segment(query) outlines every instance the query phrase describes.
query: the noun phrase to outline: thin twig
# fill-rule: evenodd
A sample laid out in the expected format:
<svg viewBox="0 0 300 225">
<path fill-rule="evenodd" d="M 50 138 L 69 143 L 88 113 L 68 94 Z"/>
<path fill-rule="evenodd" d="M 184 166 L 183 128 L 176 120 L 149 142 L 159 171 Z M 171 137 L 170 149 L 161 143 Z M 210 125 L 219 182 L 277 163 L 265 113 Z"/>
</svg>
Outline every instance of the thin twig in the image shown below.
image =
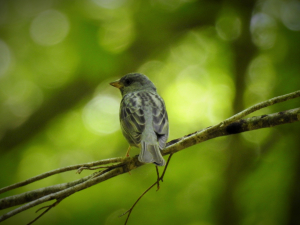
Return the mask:
<svg viewBox="0 0 300 225">
<path fill-rule="evenodd" d="M 169 164 L 170 160 L 173 155 L 173 154 L 172 152 L 169 156 L 169 157 L 166 164 L 165 169 L 164 169 L 161 177 L 160 179 L 162 182 L 165 175 L 166 171 L 166 170 Z"/>
<path fill-rule="evenodd" d="M 157 181 L 153 184 L 147 189 L 142 193 L 132 206 L 131 208 L 121 215 L 120 216 L 120 217 L 128 213 L 126 220 L 124 225 L 126 225 L 130 216 L 131 213 L 135 206 L 143 196 L 157 184 L 157 186 L 160 180 L 162 181 L 166 171 L 171 158 L 173 154 L 170 154 L 168 158 L 167 163 L 163 171 L 163 173 L 161 177 L 158 177 Z"/>
<path fill-rule="evenodd" d="M 25 192 L 20 194 L 7 197 L 0 199 L 0 209 L 4 209 L 22 204 L 30 202 L 50 194 L 55 193 L 84 182 L 90 179 L 92 179 L 93 175 L 93 174 L 89 175 L 81 178 L 77 180 L 66 183 L 58 184 L 30 191 Z"/>
<path fill-rule="evenodd" d="M 110 169 L 119 167 L 125 164 L 124 162 L 122 163 L 121 163 L 105 166 L 89 167 L 86 166 L 78 168 L 79 169 L 75 172 L 78 174 L 79 174 L 84 170 L 90 170 L 105 169 Z"/>
<path fill-rule="evenodd" d="M 198 136 L 210 134 L 214 132 L 220 128 L 224 127 L 254 112 L 266 107 L 292 99 L 299 97 L 300 97 L 300 90 L 293 92 L 285 95 L 279 96 L 273 98 L 254 105 L 230 117 L 226 119 L 218 124 L 196 132 L 197 137 Z"/>
<path fill-rule="evenodd" d="M 120 168 L 116 168 L 109 171 L 101 176 L 98 176 L 92 179 L 90 179 L 84 182 L 55 193 L 53 193 L 49 195 L 44 196 L 40 198 L 13 210 L 0 216 L 0 222 L 5 220 L 19 213 L 35 206 L 54 199 L 58 199 L 65 198 L 77 192 L 82 190 L 106 180 L 125 172 L 121 166 Z"/>
<path fill-rule="evenodd" d="M 229 125 L 230 126 L 221 127 L 213 132 L 208 133 L 202 133 L 198 131 L 191 134 L 189 134 L 182 138 L 173 140 L 167 143 L 167 148 L 162 151 L 162 154 L 165 155 L 177 152 L 199 143 L 215 138 L 222 136 L 234 134 L 263 128 L 276 126 L 278 125 L 300 121 L 300 107 L 295 109 L 287 110 L 285 111 L 271 114 L 253 117 L 237 121 Z M 95 173 L 86 177 L 70 182 L 62 184 L 55 185 L 48 187 L 42 188 L 35 190 L 12 196 L 7 197 L 0 199 L 0 209 L 4 209 L 33 201 L 48 195 L 54 193 L 61 191 L 79 184 L 84 182 L 87 180 L 92 179 Z M 133 157 L 124 159 L 124 164 L 123 168 L 127 172 L 136 168 L 142 165 L 138 160 L 138 155 Z M 122 174 L 121 172 L 115 176 Z M 210 128 L 206 128 L 205 130 Z"/>
<path fill-rule="evenodd" d="M 158 167 L 156 164 L 155 169 L 156 167 L 157 181 L 157 190 L 155 191 L 158 191 L 160 187 L 159 181 L 160 177 Z"/>
<path fill-rule="evenodd" d="M 0 194 L 6 192 L 10 190 L 16 189 L 16 188 L 24 186 L 34 182 L 48 177 L 53 175 L 69 171 L 73 170 L 77 170 L 82 167 L 91 167 L 95 166 L 108 164 L 113 163 L 122 162 L 124 158 L 120 157 L 116 157 L 118 158 L 113 158 L 87 163 L 75 165 L 73 165 L 61 168 L 44 173 L 28 179 L 24 181 L 17 183 L 14 184 L 0 189 Z"/>
<path fill-rule="evenodd" d="M 47 195 L 58 192 L 85 182 L 88 180 L 95 178 L 96 176 L 100 176 L 101 174 L 105 173 L 114 168 L 120 167 L 124 167 L 124 169 L 128 170 L 127 167 L 136 160 L 137 162 L 137 156 L 135 159 L 135 157 L 132 159 L 128 158 L 124 159 L 124 162 L 108 166 L 105 167 L 108 169 L 105 169 L 99 172 L 96 172 L 92 174 L 74 181 L 69 182 L 67 183 L 59 184 L 38 189 L 30 191 L 20 194 L 7 197 L 0 199 L 0 209 L 3 209 L 22 204 L 30 202 L 40 198 Z M 134 163 L 135 167 L 140 166 L 138 163 Z M 130 164 L 126 162 L 130 161 Z M 133 166 L 132 169 L 134 168 Z"/>
<path fill-rule="evenodd" d="M 293 92 L 285 95 L 279 96 L 273 98 L 254 105 L 230 117 L 218 124 L 202 130 L 198 132 L 197 131 L 197 136 L 201 135 L 210 134 L 214 132 L 220 128 L 224 127 L 254 112 L 266 107 L 292 99 L 299 97 L 300 97 L 300 90 Z"/>
<path fill-rule="evenodd" d="M 178 152 L 191 146 L 217 137 L 244 132 L 267 127 L 271 127 L 283 124 L 296 122 L 300 120 L 300 107 L 295 109 L 287 110 L 286 111 L 260 116 L 253 117 L 237 121 L 229 125 L 230 126 L 221 127 L 213 132 L 210 132 L 209 134 L 197 132 L 187 135 L 182 138 L 173 140 L 169 142 L 166 149 L 162 151 L 162 154 L 165 155 Z M 0 199 L 0 209 L 3 209 L 34 201 L 45 196 L 58 192 L 77 185 L 91 179 L 95 174 L 93 174 L 75 181 L 63 184 L 60 184 L 31 191 L 27 192 L 21 194 Z M 138 155 L 133 157 L 124 159 L 124 164 L 123 169 L 127 172 L 136 168 L 142 165 L 138 160 Z M 124 172 L 119 172 L 121 173 L 114 175 L 116 176 L 121 174 Z M 68 191 L 64 193 L 68 196 Z M 210 128 L 206 128 L 205 130 Z"/>
<path fill-rule="evenodd" d="M 210 139 L 222 136 L 268 127 L 270 127 L 293 122 L 300 121 L 300 108 L 293 109 L 282 112 L 271 114 L 235 121 L 235 120 L 251 113 L 252 112 L 267 106 L 294 98 L 300 96 L 300 91 L 299 91 L 286 95 L 277 97 L 249 108 L 240 113 L 235 114 L 239 116 L 228 118 L 226 123 L 221 123 L 211 127 L 193 133 L 185 136 L 185 137 L 173 140 L 168 143 L 166 149 L 162 151 L 162 155 L 173 154 L 181 150 Z M 24 198 L 28 202 L 33 198 L 32 202 L 11 211 L 1 216 L 0 217 L 0 222 L 20 212 L 49 200 L 57 199 L 59 197 L 66 197 L 76 192 L 76 191 L 84 189 L 115 176 L 119 175 L 134 169 L 142 165 L 137 159 L 137 156 L 127 159 L 126 163 L 124 158 L 116 158 L 125 164 L 122 168 L 115 169 L 115 172 L 113 176 L 108 176 L 102 172 L 101 170 L 100 182 L 96 176 L 93 180 L 89 177 L 94 175 L 88 176 L 88 180 L 81 179 L 77 181 L 64 184 L 70 188 L 65 187 L 62 189 L 59 188 L 61 185 L 57 185 L 56 189 L 60 189 L 61 191 L 55 193 L 49 194 L 48 187 L 41 190 L 40 197 L 36 198 L 35 192 L 40 190 L 34 190 L 30 196 L 27 195 L 23 196 L 24 193 L 19 196 L 12 196 L 0 199 L 0 208 L 6 208 L 25 203 L 24 202 Z M 82 164 L 78 167 L 73 169 L 77 169 L 81 166 L 86 165 L 90 165 L 91 163 L 86 164 Z M 64 172 L 65 167 L 57 170 Z M 99 162 L 106 162 L 109 160 L 102 160 Z M 225 126 L 228 122 L 230 126 Z M 101 180 L 104 175 L 105 179 Z M 71 183 L 71 187 L 67 185 Z M 53 172 L 51 171 L 45 174 Z"/>
<path fill-rule="evenodd" d="M 31 225 L 32 224 L 44 215 L 51 209 L 60 203 L 63 199 L 58 199 L 60 200 L 55 200 L 57 201 L 52 204 L 47 206 L 42 207 L 36 211 L 36 213 L 45 208 L 47 208 L 45 211 L 38 216 L 32 221 L 27 224 L 27 225 Z"/>
<path fill-rule="evenodd" d="M 167 143 L 167 147 L 162 151 L 162 155 L 167 155 L 171 153 L 175 153 L 186 148 L 191 146 L 208 140 L 214 138 L 221 136 L 227 135 L 234 134 L 227 131 L 226 128 L 231 124 L 235 122 L 240 122 L 236 120 L 241 118 L 251 113 L 264 107 L 290 99 L 295 98 L 300 96 L 300 91 L 299 91 L 286 95 L 277 97 L 264 102 L 260 104 L 255 105 L 233 116 L 218 124 L 195 132 L 187 135 L 181 138 L 176 139 L 171 141 Z M 268 127 L 275 126 L 287 123 L 299 121 L 300 120 L 299 111 L 300 107 L 295 109 L 287 110 L 283 112 L 265 115 L 262 117 L 255 117 L 239 120 L 245 125 L 252 124 L 255 119 L 257 123 L 260 121 L 264 120 L 266 123 L 249 126 L 248 129 L 241 130 L 240 132 L 242 132 Z M 270 119 L 275 123 L 273 124 L 265 121 Z M 270 103 L 266 102 L 270 101 Z"/>
<path fill-rule="evenodd" d="M 92 178 L 98 177 L 105 173 L 110 171 L 111 170 L 115 168 L 121 167 L 122 166 L 126 164 L 124 163 L 120 163 L 118 164 L 117 164 L 105 167 L 107 169 L 100 171 L 99 171 L 93 174 Z"/>
<path fill-rule="evenodd" d="M 225 120 L 219 124 L 220 127 L 225 126 L 250 114 L 256 111 L 266 107 L 292 99 L 299 97 L 300 97 L 300 90 L 293 92 L 285 95 L 279 96 L 273 98 L 260 103 L 254 105 L 244 110 Z"/>
</svg>

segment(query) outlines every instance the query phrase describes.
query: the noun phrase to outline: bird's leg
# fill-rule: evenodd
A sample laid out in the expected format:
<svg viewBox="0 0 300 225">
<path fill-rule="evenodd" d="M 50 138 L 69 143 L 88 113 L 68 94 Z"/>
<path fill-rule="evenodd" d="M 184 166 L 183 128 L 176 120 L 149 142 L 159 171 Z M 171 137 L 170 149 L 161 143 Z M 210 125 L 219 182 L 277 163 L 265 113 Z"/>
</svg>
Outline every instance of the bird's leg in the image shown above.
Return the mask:
<svg viewBox="0 0 300 225">
<path fill-rule="evenodd" d="M 131 148 L 131 146 L 129 146 L 127 151 L 125 157 L 130 157 L 129 153 Z"/>
</svg>

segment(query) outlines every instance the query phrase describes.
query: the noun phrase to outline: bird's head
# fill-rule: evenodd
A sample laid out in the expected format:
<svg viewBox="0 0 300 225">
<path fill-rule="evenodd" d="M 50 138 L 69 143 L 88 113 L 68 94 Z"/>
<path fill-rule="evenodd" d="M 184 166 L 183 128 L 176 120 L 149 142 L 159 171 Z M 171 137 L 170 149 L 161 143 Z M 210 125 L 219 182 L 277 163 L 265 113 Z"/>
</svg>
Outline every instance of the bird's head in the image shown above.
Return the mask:
<svg viewBox="0 0 300 225">
<path fill-rule="evenodd" d="M 124 76 L 120 79 L 114 82 L 112 82 L 109 84 L 117 88 L 121 91 L 122 96 L 126 95 L 128 93 L 139 91 L 143 90 L 156 91 L 156 88 L 154 84 L 150 81 L 148 77 L 142 74 L 138 73 L 131 73 Z"/>
</svg>

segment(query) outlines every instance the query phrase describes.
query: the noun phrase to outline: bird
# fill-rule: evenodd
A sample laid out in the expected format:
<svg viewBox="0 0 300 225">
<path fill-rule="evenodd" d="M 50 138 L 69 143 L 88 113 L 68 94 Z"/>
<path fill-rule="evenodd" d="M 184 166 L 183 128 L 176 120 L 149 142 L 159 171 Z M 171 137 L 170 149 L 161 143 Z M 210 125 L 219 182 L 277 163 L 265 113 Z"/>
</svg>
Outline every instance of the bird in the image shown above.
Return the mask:
<svg viewBox="0 0 300 225">
<path fill-rule="evenodd" d="M 138 160 L 143 163 L 153 163 L 158 166 L 164 166 L 166 163 L 160 151 L 165 148 L 169 133 L 169 125 L 168 116 L 164 101 L 158 94 L 155 86 L 146 75 L 139 73 L 129 73 L 119 79 L 119 80 L 109 83 L 120 90 L 122 97 L 120 105 L 119 116 L 121 128 L 123 135 L 129 143 L 129 147 L 126 154 L 127 158 L 129 156 L 129 152 L 132 146 L 139 148 L 140 152 Z"/>
</svg>

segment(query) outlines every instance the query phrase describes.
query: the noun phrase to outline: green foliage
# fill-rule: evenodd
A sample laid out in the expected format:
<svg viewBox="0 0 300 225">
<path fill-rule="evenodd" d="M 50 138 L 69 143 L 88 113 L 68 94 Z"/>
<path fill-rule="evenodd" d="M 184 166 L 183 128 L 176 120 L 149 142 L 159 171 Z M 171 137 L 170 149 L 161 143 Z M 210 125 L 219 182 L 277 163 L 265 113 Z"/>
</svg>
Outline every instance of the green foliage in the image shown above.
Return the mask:
<svg viewBox="0 0 300 225">
<path fill-rule="evenodd" d="M 163 0 L 141 1 L 119 0 L 79 0 L 75 1 L 41 0 L 14 0 L 0 2 L 0 187 L 5 186 L 60 167 L 125 155 L 128 145 L 120 131 L 118 113 L 120 93 L 108 84 L 129 72 L 144 72 L 156 85 L 161 96 L 165 99 L 170 121 L 170 140 L 218 123 L 240 110 L 267 99 L 299 89 L 300 77 L 299 51 L 300 5 L 298 1 L 268 0 L 255 2 L 223 1 Z M 292 199 L 299 195 L 294 187 L 300 174 L 296 167 L 299 162 L 299 124 L 290 124 L 278 127 L 215 139 L 190 148 L 174 155 L 159 192 L 152 190 L 138 203 L 129 220 L 129 224 L 186 224 L 190 225 L 237 224 L 247 225 L 254 224 L 269 225 L 292 224 L 296 217 Z M 156 178 L 154 165 L 147 165 L 132 172 L 115 178 L 78 193 L 66 199 L 40 219 L 36 224 L 123 224 L 125 217 L 118 218 Z M 1 197 L 59 183 L 69 182 L 91 172 L 85 171 L 80 175 L 68 172 L 4 194 Z M 300 100 L 294 100 L 255 112 L 259 115 L 298 107 Z M 32 209 L 7 220 L 3 224 L 21 224 L 31 221 L 36 215 Z M 132 149 L 131 155 L 138 155 L 138 149 Z"/>
</svg>

